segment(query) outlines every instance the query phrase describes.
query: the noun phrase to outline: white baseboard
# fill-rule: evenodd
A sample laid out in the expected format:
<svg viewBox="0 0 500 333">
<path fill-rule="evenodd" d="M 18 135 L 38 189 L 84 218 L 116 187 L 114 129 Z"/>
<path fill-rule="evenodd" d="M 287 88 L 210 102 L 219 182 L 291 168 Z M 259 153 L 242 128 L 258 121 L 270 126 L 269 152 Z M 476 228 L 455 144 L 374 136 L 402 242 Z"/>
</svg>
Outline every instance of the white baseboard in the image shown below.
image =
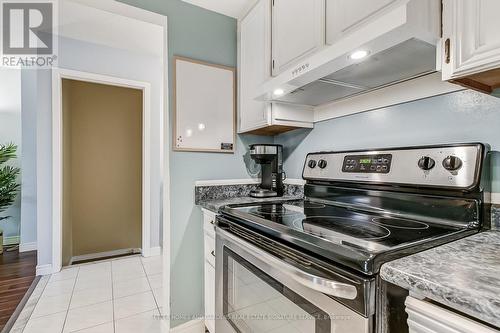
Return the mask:
<svg viewBox="0 0 500 333">
<path fill-rule="evenodd" d="M 154 248 L 150 248 L 148 252 L 147 250 L 147 253 L 143 253 L 143 257 L 147 257 L 160 256 L 162 253 L 162 248 L 160 247 L 152 247 Z"/>
<path fill-rule="evenodd" d="M 71 264 L 75 262 L 86 260 L 91 260 L 122 255 L 127 254 L 136 254 L 141 253 L 141 249 L 129 248 L 127 249 L 122 249 L 96 253 L 74 256 L 71 258 L 70 263 Z"/>
<path fill-rule="evenodd" d="M 19 247 L 19 252 L 37 251 L 37 242 L 31 242 L 29 243 L 21 243 Z"/>
<path fill-rule="evenodd" d="M 205 331 L 204 319 L 195 319 L 180 325 L 171 329 L 170 332 L 173 333 L 204 333 Z"/>
<path fill-rule="evenodd" d="M 47 264 L 43 265 L 40 265 L 36 266 L 36 274 L 37 276 L 44 275 L 48 275 L 53 273 L 53 271 L 52 264 Z"/>
<path fill-rule="evenodd" d="M 18 236 L 13 236 L 9 237 L 4 237 L 3 241 L 3 245 L 6 246 L 15 245 L 19 244 L 20 240 L 20 237 Z"/>
</svg>

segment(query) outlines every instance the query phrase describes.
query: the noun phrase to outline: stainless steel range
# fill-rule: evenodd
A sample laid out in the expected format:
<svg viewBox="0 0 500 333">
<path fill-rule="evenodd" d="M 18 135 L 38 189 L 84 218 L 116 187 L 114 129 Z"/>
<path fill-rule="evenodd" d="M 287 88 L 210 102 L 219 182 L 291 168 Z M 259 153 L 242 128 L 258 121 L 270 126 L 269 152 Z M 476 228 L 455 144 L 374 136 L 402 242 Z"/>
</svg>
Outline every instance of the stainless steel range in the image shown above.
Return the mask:
<svg viewBox="0 0 500 333">
<path fill-rule="evenodd" d="M 312 333 L 407 332 L 404 302 L 407 292 L 380 279 L 378 273 L 383 263 L 476 233 L 489 226 L 486 205 L 489 183 L 483 171 L 488 148 L 481 144 L 450 145 L 401 148 L 361 151 L 311 153 L 307 155 L 302 175 L 305 180 L 305 200 L 244 205 L 232 205 L 222 208 L 217 219 L 216 236 L 216 327 L 217 333 L 242 332 L 293 332 Z"/>
</svg>

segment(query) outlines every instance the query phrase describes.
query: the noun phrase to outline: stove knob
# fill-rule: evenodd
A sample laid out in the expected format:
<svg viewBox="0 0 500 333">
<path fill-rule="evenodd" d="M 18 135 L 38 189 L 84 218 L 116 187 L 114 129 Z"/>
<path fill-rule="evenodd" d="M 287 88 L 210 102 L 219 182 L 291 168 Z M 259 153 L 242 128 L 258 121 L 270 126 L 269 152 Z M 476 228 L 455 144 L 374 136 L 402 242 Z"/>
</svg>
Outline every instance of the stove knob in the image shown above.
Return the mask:
<svg viewBox="0 0 500 333">
<path fill-rule="evenodd" d="M 421 160 L 418 161 L 418 165 L 420 169 L 427 171 L 427 170 L 431 170 L 435 165 L 435 160 L 427 156 L 425 156 L 419 159 Z"/>
<path fill-rule="evenodd" d="M 314 168 L 316 167 L 317 163 L 315 160 L 309 160 L 308 164 L 309 168 L 313 169 Z"/>
<path fill-rule="evenodd" d="M 318 166 L 322 169 L 326 168 L 327 164 L 327 161 L 322 159 L 318 161 Z"/>
<path fill-rule="evenodd" d="M 462 160 L 460 158 L 451 155 L 451 156 L 446 157 L 443 161 L 443 167 L 447 170 L 451 171 L 455 171 L 461 168 L 463 164 Z"/>
</svg>

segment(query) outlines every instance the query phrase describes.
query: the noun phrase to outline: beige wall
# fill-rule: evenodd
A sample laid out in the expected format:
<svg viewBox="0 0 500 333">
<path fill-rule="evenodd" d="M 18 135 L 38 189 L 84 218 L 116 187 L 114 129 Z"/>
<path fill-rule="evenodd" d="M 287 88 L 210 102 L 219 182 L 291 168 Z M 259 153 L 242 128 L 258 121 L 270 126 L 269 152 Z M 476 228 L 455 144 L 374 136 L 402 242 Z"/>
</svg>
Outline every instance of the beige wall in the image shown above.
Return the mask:
<svg viewBox="0 0 500 333">
<path fill-rule="evenodd" d="M 69 80 L 63 80 L 63 98 L 68 98 L 63 103 L 64 176 L 63 231 L 63 258 L 67 258 L 70 251 L 72 256 L 129 248 L 141 248 L 142 188 L 142 91 L 133 89 Z"/>
</svg>

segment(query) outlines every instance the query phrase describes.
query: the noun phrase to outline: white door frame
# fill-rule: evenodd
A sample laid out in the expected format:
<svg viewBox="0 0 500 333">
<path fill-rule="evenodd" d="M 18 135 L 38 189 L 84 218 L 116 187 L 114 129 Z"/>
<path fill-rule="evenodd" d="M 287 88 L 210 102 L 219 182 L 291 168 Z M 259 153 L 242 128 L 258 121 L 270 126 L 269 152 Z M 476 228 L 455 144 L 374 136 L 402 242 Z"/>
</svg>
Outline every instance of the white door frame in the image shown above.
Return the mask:
<svg viewBox="0 0 500 333">
<path fill-rule="evenodd" d="M 150 235 L 151 237 L 151 211 L 150 198 L 151 194 L 150 190 L 151 186 L 151 141 L 150 137 L 151 129 L 151 87 L 149 83 L 131 80 L 91 73 L 59 68 L 52 69 L 52 99 L 53 103 L 52 118 L 52 163 L 53 167 L 52 172 L 52 202 L 53 220 L 52 241 L 53 271 L 56 272 L 62 269 L 62 227 L 63 151 L 62 146 L 63 142 L 62 135 L 62 79 L 69 79 L 136 89 L 141 90 L 143 94 L 143 103 L 142 118 L 143 122 L 142 131 L 142 255 L 146 257 L 150 256 L 151 252 Z"/>
</svg>

